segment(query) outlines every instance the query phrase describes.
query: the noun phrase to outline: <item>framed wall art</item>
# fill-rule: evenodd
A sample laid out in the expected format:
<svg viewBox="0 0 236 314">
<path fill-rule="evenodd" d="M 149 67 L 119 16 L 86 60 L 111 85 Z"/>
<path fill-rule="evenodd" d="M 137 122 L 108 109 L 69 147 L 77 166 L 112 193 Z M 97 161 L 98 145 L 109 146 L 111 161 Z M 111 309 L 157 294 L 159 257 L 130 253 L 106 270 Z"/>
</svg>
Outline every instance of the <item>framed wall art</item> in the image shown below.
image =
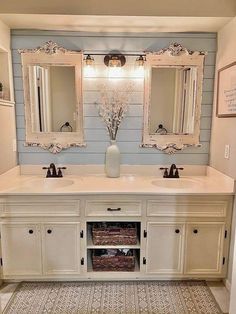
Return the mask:
<svg viewBox="0 0 236 314">
<path fill-rule="evenodd" d="M 217 102 L 216 113 L 217 117 L 236 117 L 236 62 L 234 62 L 218 70 L 218 74 L 217 95 Z"/>
</svg>

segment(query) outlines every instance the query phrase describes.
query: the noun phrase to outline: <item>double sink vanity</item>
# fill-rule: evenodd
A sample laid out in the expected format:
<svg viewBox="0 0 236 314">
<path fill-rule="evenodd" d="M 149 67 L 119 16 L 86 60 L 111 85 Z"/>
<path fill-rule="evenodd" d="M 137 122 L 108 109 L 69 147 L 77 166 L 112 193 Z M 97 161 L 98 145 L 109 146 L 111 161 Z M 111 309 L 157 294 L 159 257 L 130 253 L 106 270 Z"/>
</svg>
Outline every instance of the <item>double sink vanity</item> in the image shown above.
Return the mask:
<svg viewBox="0 0 236 314">
<path fill-rule="evenodd" d="M 42 166 L 21 165 L 0 176 L 0 211 L 2 279 L 7 280 L 41 280 L 138 279 L 225 278 L 227 271 L 234 184 L 232 179 L 207 166 L 186 166 L 182 169 L 174 167 L 160 170 L 158 166 L 121 166 L 121 175 L 117 178 L 109 178 L 104 175 L 104 166 L 88 165 L 79 166 L 70 165 L 58 172 L 54 169 L 53 179 L 49 168 L 42 170 Z M 92 110 L 92 116 L 97 117 L 94 105 L 101 103 L 109 123 L 111 117 L 109 101 L 104 100 L 104 93 L 100 92 L 97 101 L 88 107 L 84 107 L 83 90 L 83 73 L 84 55 L 82 51 L 71 51 L 49 40 L 45 45 L 32 49 L 25 48 L 18 51 L 21 55 L 24 92 L 25 146 L 32 150 L 41 148 L 55 154 L 73 147 L 75 153 L 79 155 L 82 150 L 86 153 L 83 110 Z M 156 149 L 169 154 L 192 148 L 192 155 L 200 145 L 200 132 L 203 76 L 205 52 L 190 50 L 177 43 L 173 43 L 157 52 L 145 52 L 143 87 L 143 123 L 142 142 L 136 144 L 144 151 Z M 93 237 L 94 226 L 104 226 L 112 223 L 121 226 L 132 226 L 136 233 L 135 244 L 95 244 Z M 134 268 L 122 271 L 118 270 L 108 271 L 106 267 L 102 270 L 94 266 L 95 259 L 113 254 L 115 250 L 119 254 L 130 254 Z M 118 101 L 122 119 L 124 111 L 122 97 Z M 70 83 L 58 94 L 59 86 L 64 86 L 66 81 Z M 109 137 L 114 141 L 119 127 Z M 119 57 L 125 60 L 124 56 L 113 54 L 113 60 Z M 91 131 L 96 130 L 91 122 Z M 101 136 L 100 140 L 108 141 Z M 132 108 L 131 100 L 128 107 Z"/>
<path fill-rule="evenodd" d="M 227 270 L 232 208 L 234 189 L 234 180 L 209 167 L 203 166 L 185 166 L 179 178 L 163 178 L 163 172 L 156 166 L 122 166 L 120 178 L 106 178 L 102 166 L 68 166 L 64 173 L 64 177 L 56 178 L 46 178 L 46 172 L 39 166 L 20 166 L 0 176 L 0 211 L 2 258 L 2 279 L 7 280 L 45 280 L 134 279 L 225 278 Z M 105 223 L 103 222 L 135 223 L 137 227 L 137 243 L 133 245 L 97 245 L 93 243 L 91 230 L 93 223 Z M 92 260 L 93 253 L 103 249 L 130 249 L 135 256 L 135 271 L 94 271 Z"/>
</svg>

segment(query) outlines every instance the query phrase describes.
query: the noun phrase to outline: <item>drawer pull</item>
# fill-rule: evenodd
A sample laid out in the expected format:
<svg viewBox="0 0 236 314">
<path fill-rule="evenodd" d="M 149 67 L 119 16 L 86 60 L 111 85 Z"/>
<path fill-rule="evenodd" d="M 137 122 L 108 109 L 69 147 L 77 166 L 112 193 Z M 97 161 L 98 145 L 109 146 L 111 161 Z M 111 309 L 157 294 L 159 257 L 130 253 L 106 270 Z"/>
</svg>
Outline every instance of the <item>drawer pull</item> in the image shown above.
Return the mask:
<svg viewBox="0 0 236 314">
<path fill-rule="evenodd" d="M 49 228 L 47 231 L 48 234 L 51 234 L 52 232 L 51 228 L 50 230 Z"/>
<path fill-rule="evenodd" d="M 198 232 L 197 228 L 196 230 L 195 228 L 193 231 L 194 234 L 197 234 Z"/>
<path fill-rule="evenodd" d="M 33 234 L 33 230 L 31 228 L 29 231 L 29 234 Z"/>
<path fill-rule="evenodd" d="M 180 233 L 180 231 L 181 230 L 177 229 L 176 228 L 175 233 L 179 234 L 177 233 Z"/>
<path fill-rule="evenodd" d="M 107 208 L 107 211 L 121 211 L 121 208 L 120 207 L 116 208 L 109 208 L 111 207 Z"/>
</svg>

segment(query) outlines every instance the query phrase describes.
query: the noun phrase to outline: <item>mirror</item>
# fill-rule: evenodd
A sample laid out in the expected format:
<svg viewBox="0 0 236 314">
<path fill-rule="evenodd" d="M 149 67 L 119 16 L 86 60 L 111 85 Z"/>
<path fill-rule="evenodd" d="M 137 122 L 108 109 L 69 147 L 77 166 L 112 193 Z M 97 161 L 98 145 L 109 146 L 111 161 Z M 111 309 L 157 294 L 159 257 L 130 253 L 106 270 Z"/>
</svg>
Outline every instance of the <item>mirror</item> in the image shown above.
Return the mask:
<svg viewBox="0 0 236 314">
<path fill-rule="evenodd" d="M 151 92 L 150 109 L 149 132 L 151 134 L 157 133 L 161 135 L 170 134 L 192 134 L 194 130 L 194 111 L 196 99 L 196 68 L 192 67 L 183 67 L 180 68 L 176 67 L 171 68 L 159 67 L 152 67 L 151 72 Z"/>
<path fill-rule="evenodd" d="M 33 132 L 55 132 L 76 131 L 76 104 L 75 81 L 75 68 L 71 66 L 57 66 L 33 65 L 29 67 L 30 97 L 30 101 L 32 105 L 32 120 L 33 118 L 32 129 Z M 66 129 L 65 123 L 69 123 Z"/>
<path fill-rule="evenodd" d="M 20 51 L 22 59 L 24 88 L 26 127 L 26 146 L 39 146 L 52 152 L 57 153 L 64 149 L 74 146 L 84 146 L 83 139 L 83 121 L 82 98 L 82 53 L 74 51 L 67 50 L 50 41 L 43 46 L 35 49 L 25 49 Z"/>
<path fill-rule="evenodd" d="M 204 53 L 190 51 L 176 43 L 156 53 L 151 53 L 147 54 L 145 68 L 145 94 L 144 117 L 143 142 L 142 147 L 155 147 L 167 153 L 173 153 L 186 147 L 195 145 L 199 147 L 200 121 L 200 112 L 202 87 L 203 69 Z"/>
</svg>

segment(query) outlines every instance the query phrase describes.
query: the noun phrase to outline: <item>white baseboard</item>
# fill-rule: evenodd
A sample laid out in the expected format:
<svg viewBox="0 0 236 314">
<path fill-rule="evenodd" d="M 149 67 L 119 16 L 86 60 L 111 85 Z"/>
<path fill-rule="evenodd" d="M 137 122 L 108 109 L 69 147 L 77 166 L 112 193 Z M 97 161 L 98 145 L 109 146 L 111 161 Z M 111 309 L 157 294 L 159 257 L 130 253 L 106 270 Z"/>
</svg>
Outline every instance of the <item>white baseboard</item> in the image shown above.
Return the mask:
<svg viewBox="0 0 236 314">
<path fill-rule="evenodd" d="M 231 288 L 231 284 L 228 279 L 224 279 L 223 282 L 227 290 L 230 292 Z"/>
</svg>

